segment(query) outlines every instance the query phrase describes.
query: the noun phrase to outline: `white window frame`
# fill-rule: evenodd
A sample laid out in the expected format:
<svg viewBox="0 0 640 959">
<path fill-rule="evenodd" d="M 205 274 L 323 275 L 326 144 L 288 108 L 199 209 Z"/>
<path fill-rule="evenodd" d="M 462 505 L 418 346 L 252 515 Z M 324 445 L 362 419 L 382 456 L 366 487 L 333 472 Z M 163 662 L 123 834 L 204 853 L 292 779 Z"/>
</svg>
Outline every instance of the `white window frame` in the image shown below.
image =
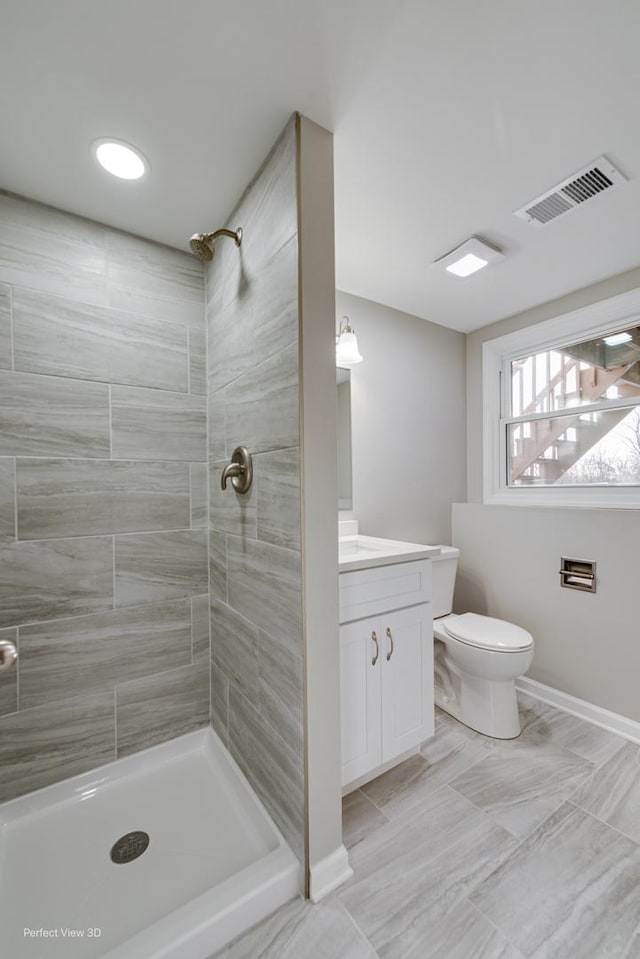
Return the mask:
<svg viewBox="0 0 640 959">
<path fill-rule="evenodd" d="M 506 431 L 501 421 L 506 412 L 510 389 L 503 372 L 514 359 L 612 333 L 625 326 L 640 325 L 640 289 L 636 289 L 487 341 L 483 345 L 482 367 L 483 385 L 483 502 L 494 505 L 640 509 L 640 486 L 600 487 L 508 487 L 507 482 L 507 454 Z M 636 406 L 636 402 L 620 400 L 615 402 L 615 407 Z"/>
</svg>

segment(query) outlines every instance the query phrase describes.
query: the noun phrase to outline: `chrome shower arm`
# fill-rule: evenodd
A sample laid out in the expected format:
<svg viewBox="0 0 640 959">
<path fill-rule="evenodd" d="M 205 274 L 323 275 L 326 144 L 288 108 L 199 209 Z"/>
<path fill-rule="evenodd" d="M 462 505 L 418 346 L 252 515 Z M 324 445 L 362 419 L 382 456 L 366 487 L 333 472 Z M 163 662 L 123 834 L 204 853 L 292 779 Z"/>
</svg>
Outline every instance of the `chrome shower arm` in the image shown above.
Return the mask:
<svg viewBox="0 0 640 959">
<path fill-rule="evenodd" d="M 233 231 L 225 228 L 221 228 L 207 235 L 208 239 L 213 240 L 220 236 L 225 236 L 234 239 L 236 246 L 240 247 L 242 240 L 242 228 L 238 228 L 237 230 Z"/>
</svg>

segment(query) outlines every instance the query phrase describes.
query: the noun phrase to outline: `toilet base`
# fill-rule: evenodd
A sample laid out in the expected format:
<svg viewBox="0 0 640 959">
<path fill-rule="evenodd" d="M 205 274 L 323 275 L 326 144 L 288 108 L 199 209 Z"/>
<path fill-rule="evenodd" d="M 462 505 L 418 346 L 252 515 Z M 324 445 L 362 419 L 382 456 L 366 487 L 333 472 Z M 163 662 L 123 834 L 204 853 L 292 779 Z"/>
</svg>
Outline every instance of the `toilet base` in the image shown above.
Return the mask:
<svg viewBox="0 0 640 959">
<path fill-rule="evenodd" d="M 439 642 L 436 649 L 436 680 L 434 690 L 435 705 L 468 727 L 488 737 L 499 739 L 515 739 L 521 734 L 521 727 L 514 679 L 504 680 L 490 680 L 480 677 L 462 674 L 446 654 Z"/>
</svg>

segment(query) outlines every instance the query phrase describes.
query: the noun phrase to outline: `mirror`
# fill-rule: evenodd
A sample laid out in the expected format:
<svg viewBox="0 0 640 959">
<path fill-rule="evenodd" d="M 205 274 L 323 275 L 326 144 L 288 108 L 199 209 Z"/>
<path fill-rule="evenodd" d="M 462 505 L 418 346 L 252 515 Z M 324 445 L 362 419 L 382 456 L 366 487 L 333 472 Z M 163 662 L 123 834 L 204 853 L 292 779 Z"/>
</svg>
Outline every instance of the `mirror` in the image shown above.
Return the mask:
<svg viewBox="0 0 640 959">
<path fill-rule="evenodd" d="M 337 367 L 337 437 L 338 449 L 337 453 L 338 469 L 338 510 L 352 510 L 352 476 L 351 453 L 351 417 L 350 370 L 345 368 Z"/>
</svg>

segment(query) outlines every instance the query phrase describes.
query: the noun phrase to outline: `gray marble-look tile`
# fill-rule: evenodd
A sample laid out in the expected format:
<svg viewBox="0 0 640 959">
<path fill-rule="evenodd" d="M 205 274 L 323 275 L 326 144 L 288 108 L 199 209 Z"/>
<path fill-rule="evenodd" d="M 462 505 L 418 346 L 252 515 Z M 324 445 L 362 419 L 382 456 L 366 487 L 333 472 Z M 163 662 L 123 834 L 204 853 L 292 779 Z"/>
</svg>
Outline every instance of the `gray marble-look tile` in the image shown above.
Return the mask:
<svg viewBox="0 0 640 959">
<path fill-rule="evenodd" d="M 585 782 L 593 770 L 592 764 L 568 750 L 550 747 L 542 751 L 538 746 L 523 743 L 520 749 L 500 748 L 449 783 L 453 788 L 518 838 L 526 836 L 546 819 Z"/>
<path fill-rule="evenodd" d="M 303 670 L 302 649 L 296 649 L 282 636 L 273 637 L 260 630 L 258 644 L 259 702 L 260 711 L 294 752 L 302 751 L 304 738 L 303 727 L 304 696 L 303 685 Z"/>
<path fill-rule="evenodd" d="M 425 944 L 429 943 L 434 924 L 445 916 L 489 875 L 516 848 L 517 842 L 504 830 L 495 824 L 467 801 L 446 786 L 433 793 L 417 814 L 392 821 L 381 827 L 351 849 L 350 861 L 356 876 L 341 890 L 340 897 L 360 928 L 381 956 L 390 959 L 418 959 Z"/>
<path fill-rule="evenodd" d="M 544 716 L 550 716 L 559 712 L 544 702 L 533 697 L 517 689 L 517 694 L 518 706 L 522 732 L 539 719 Z"/>
<path fill-rule="evenodd" d="M 148 530 L 182 529 L 190 525 L 189 469 L 188 464 L 78 459 L 19 459 L 16 463 L 18 525 L 18 538 L 24 540 Z"/>
<path fill-rule="evenodd" d="M 227 251 L 228 260 L 232 268 L 225 277 L 225 294 L 228 299 L 237 295 L 238 283 L 237 272 L 240 265 L 245 275 L 252 277 L 262 272 L 265 265 L 297 232 L 297 218 L 296 159 L 297 155 L 296 132 L 296 119 L 294 115 L 284 129 L 229 218 L 229 222 L 243 227 L 243 241 L 239 257 L 230 255 L 237 252 L 233 247 Z"/>
<path fill-rule="evenodd" d="M 226 452 L 230 452 L 239 444 L 246 445 L 253 454 L 280 448 L 291 448 L 299 445 L 298 368 L 298 356 L 297 343 L 286 348 L 258 365 L 226 387 L 224 391 Z"/>
<path fill-rule="evenodd" d="M 564 748 L 597 765 L 602 764 L 622 748 L 625 742 L 620 736 L 566 713 L 555 710 L 551 710 L 525 729 L 522 735 L 522 740 L 538 745 L 549 745 Z"/>
<path fill-rule="evenodd" d="M 253 346 L 255 327 L 258 321 L 255 314 L 256 304 L 248 289 L 243 289 L 239 296 L 223 307 L 222 298 L 218 297 L 207 303 L 208 354 L 208 391 L 214 393 L 248 371 L 269 354 L 256 358 Z"/>
<path fill-rule="evenodd" d="M 190 463 L 190 470 L 191 519 L 191 528 L 208 528 L 209 524 L 208 517 L 208 466 L 204 463 Z"/>
<path fill-rule="evenodd" d="M 253 343 L 255 358 L 266 357 L 298 342 L 298 240 L 296 232 L 273 255 L 259 272 L 250 278 L 251 291 L 256 305 L 256 315 L 257 321 L 254 326 Z"/>
<path fill-rule="evenodd" d="M 213 530 L 209 530 L 209 587 L 211 599 L 226 603 L 227 599 L 227 541 L 226 534 Z"/>
<path fill-rule="evenodd" d="M 4 570 L 0 583 L 0 626 L 10 626 L 67 617 L 111 609 L 113 604 L 113 556 L 111 537 L 88 537 L 26 543 L 22 542 L 0 548 L 0 569 Z"/>
<path fill-rule="evenodd" d="M 107 304 L 106 273 L 105 230 L 99 224 L 14 196 L 0 193 L 0 281 L 27 287 L 36 287 L 42 292 L 59 295 L 93 304 Z"/>
<path fill-rule="evenodd" d="M 418 948 L 406 954 L 405 959 L 525 959 L 522 955 L 492 923 L 485 917 L 466 899 L 456 905 L 441 919 L 432 924 L 429 936 L 420 941 Z"/>
<path fill-rule="evenodd" d="M 17 689 L 18 672 L 17 665 L 5 671 L 0 672 L 0 716 L 15 712 L 18 708 Z M 18 639 L 17 628 L 0 629 L 0 641 L 7 641 L 12 643 L 18 648 Z"/>
<path fill-rule="evenodd" d="M 300 489 L 299 452 L 297 448 L 259 454 L 255 458 L 257 495 L 256 499 L 257 513 L 257 538 L 265 542 L 293 549 L 300 549 Z"/>
<path fill-rule="evenodd" d="M 225 459 L 227 455 L 225 433 L 225 397 L 224 390 L 208 395 L 208 456 L 209 462 Z M 229 454 L 233 451 L 233 447 L 230 448 Z"/>
<path fill-rule="evenodd" d="M 572 798 L 574 802 L 590 813 L 629 836 L 640 843 L 640 746 L 627 741 L 584 785 Z"/>
<path fill-rule="evenodd" d="M 637 893 L 640 882 L 640 850 L 636 844 L 570 803 L 565 803 L 504 862 L 471 896 L 472 902 L 530 959 L 598 959 L 621 956 L 640 919 L 640 898 Z"/>
<path fill-rule="evenodd" d="M 340 903 L 332 897 L 316 905 L 297 899 L 280 909 L 216 955 L 215 959 L 377 959 L 375 951 L 356 927 Z"/>
<path fill-rule="evenodd" d="M 191 660 L 191 620 L 189 599 L 174 602 L 122 610 L 115 610 L 95 615 L 20 627 L 20 709 L 61 701 L 81 690 L 84 695 L 94 695 L 110 689 L 117 684 L 175 667 L 189 664 Z"/>
<path fill-rule="evenodd" d="M 211 528 L 224 532 L 234 533 L 240 536 L 255 539 L 257 530 L 256 497 L 257 482 L 254 482 L 248 492 L 243 494 L 237 493 L 229 480 L 225 490 L 221 490 L 220 479 L 222 471 L 228 464 L 228 459 L 210 463 L 209 476 L 209 516 Z"/>
<path fill-rule="evenodd" d="M 199 329 L 204 327 L 204 266 L 198 259 L 189 253 L 167 247 L 133 235 L 109 229 L 107 236 L 109 301 L 112 306 Z"/>
<path fill-rule="evenodd" d="M 16 537 L 15 520 L 15 464 L 12 458 L 0 457 L 0 544 L 14 541 Z"/>
<path fill-rule="evenodd" d="M 11 289 L 7 284 L 0 283 L 0 369 L 11 369 L 12 365 L 12 340 L 11 317 Z"/>
<path fill-rule="evenodd" d="M 208 593 L 198 596 L 191 597 L 191 634 L 192 662 L 210 661 L 210 601 Z"/>
<path fill-rule="evenodd" d="M 210 710 L 211 723 L 214 730 L 223 743 L 228 748 L 229 743 L 228 732 L 228 702 L 229 680 L 221 669 L 212 663 L 210 670 L 210 693 L 211 697 Z"/>
<path fill-rule="evenodd" d="M 206 593 L 208 589 L 207 558 L 207 535 L 205 530 L 181 530 L 183 531 L 122 535 L 115 537 L 115 605 L 119 607 L 158 602 Z"/>
<path fill-rule="evenodd" d="M 16 456 L 57 456 L 110 457 L 108 386 L 67 379 L 60 377 L 6 371 L 0 373 L 0 454 Z"/>
<path fill-rule="evenodd" d="M 301 571 L 301 558 L 299 553 L 274 546 L 227 535 L 228 603 L 245 617 L 272 635 L 278 635 L 294 649 L 302 646 Z"/>
<path fill-rule="evenodd" d="M 194 327 L 189 329 L 189 387 L 192 394 L 207 395 L 207 367 L 206 342 L 204 322 L 201 329 Z"/>
<path fill-rule="evenodd" d="M 258 628 L 224 603 L 211 600 L 211 659 L 213 664 L 221 668 L 227 677 L 235 682 L 239 689 L 244 692 L 253 703 L 257 705 L 258 693 Z"/>
<path fill-rule="evenodd" d="M 201 662 L 122 684 L 116 687 L 117 747 L 117 757 L 122 757 L 192 731 L 208 723 L 210 710 L 209 673 L 209 663 Z"/>
<path fill-rule="evenodd" d="M 490 754 L 492 745 L 485 737 L 477 736 L 443 713 L 436 711 L 436 727 L 434 737 L 423 744 L 421 752 L 362 787 L 367 796 L 391 819 L 419 809 L 425 802 L 429 802 L 433 792 Z"/>
<path fill-rule="evenodd" d="M 160 320 L 15 288 L 13 308 L 15 369 L 25 372 L 45 373 L 121 384 L 186 392 L 188 384 L 187 332 L 185 328 Z"/>
<path fill-rule="evenodd" d="M 204 398 L 187 394 L 131 387 L 113 386 L 111 390 L 111 402 L 113 457 L 122 459 L 153 460 L 206 461 L 206 402 Z"/>
<path fill-rule="evenodd" d="M 223 304 L 223 298 L 216 297 L 209 301 L 207 311 L 210 344 L 209 361 L 209 373 L 210 389 L 215 392 L 272 355 L 297 342 L 298 336 L 298 283 L 297 236 L 293 236 L 255 275 L 249 276 L 245 269 L 235 297 Z"/>
<path fill-rule="evenodd" d="M 252 280 L 263 272 L 267 263 L 297 233 L 296 148 L 295 119 L 291 119 L 229 218 L 227 225 L 234 230 L 240 224 L 243 229 L 243 243 L 239 251 L 233 244 L 222 243 L 218 246 L 215 259 L 207 267 L 207 294 L 209 302 L 219 300 L 222 307 L 242 298 Z"/>
<path fill-rule="evenodd" d="M 0 780 L 0 802 L 4 801 L 99 766 L 115 759 L 114 695 L 111 691 L 103 694 L 69 699 L 63 702 L 21 711 L 0 719 L 0 766 L 2 773 Z"/>
<path fill-rule="evenodd" d="M 296 754 L 289 748 L 232 681 L 229 687 L 229 735 L 230 751 L 300 861 L 304 861 L 305 804 L 304 795 L 304 758 L 302 753 Z"/>
<path fill-rule="evenodd" d="M 342 807 L 343 842 L 349 850 L 389 821 L 387 818 L 361 790 L 357 789 L 343 798 Z"/>
<path fill-rule="evenodd" d="M 640 955 L 640 931 L 639 931 L 633 935 L 622 955 L 621 959 L 637 959 Z"/>
</svg>

